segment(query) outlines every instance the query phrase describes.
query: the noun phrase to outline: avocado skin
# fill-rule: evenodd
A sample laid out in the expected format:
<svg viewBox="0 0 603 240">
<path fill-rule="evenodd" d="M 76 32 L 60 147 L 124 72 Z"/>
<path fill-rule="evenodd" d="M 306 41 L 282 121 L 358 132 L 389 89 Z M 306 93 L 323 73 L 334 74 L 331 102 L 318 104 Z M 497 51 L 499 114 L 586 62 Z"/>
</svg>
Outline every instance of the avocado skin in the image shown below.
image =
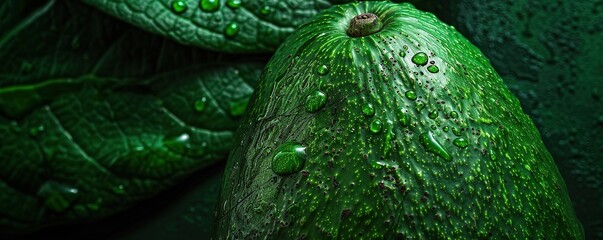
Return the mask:
<svg viewBox="0 0 603 240">
<path fill-rule="evenodd" d="M 383 2 L 362 2 L 335 6 L 323 12 L 301 27 L 280 47 L 265 69 L 237 134 L 237 140 L 226 167 L 213 232 L 213 239 L 393 239 L 584 239 L 584 234 L 571 205 L 565 184 L 533 123 L 482 53 L 451 27 L 444 24 L 431 14 L 416 10 L 412 5 Z M 270 162 L 279 146 L 289 142 L 298 142 L 305 146 L 307 159 L 301 172 L 280 177 L 271 171 Z M 350 19 L 367 11 L 376 14 L 384 24 L 381 31 L 368 36 L 352 38 L 345 33 Z M 311 113 L 304 111 L 305 98 L 317 90 L 326 94 L 328 100 L 322 109 Z M 426 53 L 429 59 L 426 65 L 412 63 L 413 56 L 420 52 Z M 460 138 L 468 142 L 468 147 L 457 147 L 453 141 Z M 375 109 L 374 114 L 362 113 L 368 103 Z M 372 127 L 377 119 L 383 124 L 377 132 Z M 406 97 L 408 91 L 414 91 L 417 99 Z M 322 65 L 330 70 L 326 73 L 317 71 Z M 439 71 L 427 70 L 434 64 Z"/>
</svg>

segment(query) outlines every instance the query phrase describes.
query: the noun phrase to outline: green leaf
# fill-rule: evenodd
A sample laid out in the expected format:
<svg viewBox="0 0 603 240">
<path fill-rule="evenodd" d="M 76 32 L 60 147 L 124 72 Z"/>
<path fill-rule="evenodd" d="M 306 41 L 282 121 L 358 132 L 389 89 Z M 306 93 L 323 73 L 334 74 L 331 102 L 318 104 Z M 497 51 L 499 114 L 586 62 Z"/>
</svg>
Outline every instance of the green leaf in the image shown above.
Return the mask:
<svg viewBox="0 0 603 240">
<path fill-rule="evenodd" d="M 236 127 L 241 104 L 247 101 L 263 66 L 264 56 L 231 56 L 201 51 L 181 46 L 169 40 L 149 34 L 113 19 L 88 6 L 72 1 L 32 1 L 5 1 L 0 4 L 0 12 L 9 20 L 0 24 L 0 58 L 4 60 L 0 67 L 0 160 L 4 164 L 0 168 L 0 231 L 17 232 L 57 223 L 79 222 L 97 219 L 121 211 L 170 187 L 195 171 L 225 158 L 232 145 L 232 131 Z"/>
<path fill-rule="evenodd" d="M 354 0 L 318 0 L 314 1 L 282 0 L 184 0 L 177 1 L 170 0 L 83 0 L 83 1 L 125 21 L 129 22 L 148 31 L 169 37 L 181 43 L 223 52 L 272 52 L 297 28 L 320 10 L 328 7 L 335 3 L 351 2 Z M 188 7 L 183 11 L 176 11 L 172 4 L 179 2 Z M 233 7 L 233 2 L 240 2 L 239 7 Z M 216 3 L 218 7 L 210 7 L 210 2 Z M 231 29 L 236 25 L 236 30 Z M 209 7 L 203 8 L 204 4 Z"/>
</svg>

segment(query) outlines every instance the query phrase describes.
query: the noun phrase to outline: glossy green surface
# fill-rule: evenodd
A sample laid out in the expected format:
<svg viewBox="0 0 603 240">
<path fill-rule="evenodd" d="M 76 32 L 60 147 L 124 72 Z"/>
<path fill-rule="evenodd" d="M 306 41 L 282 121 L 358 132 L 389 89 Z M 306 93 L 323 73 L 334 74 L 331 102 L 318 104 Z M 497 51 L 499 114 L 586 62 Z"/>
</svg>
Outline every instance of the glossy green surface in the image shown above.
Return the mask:
<svg viewBox="0 0 603 240">
<path fill-rule="evenodd" d="M 323 12 L 295 32 L 279 49 L 264 72 L 238 133 L 235 147 L 228 161 L 215 223 L 214 238 L 313 239 L 395 238 L 436 239 L 516 238 L 521 239 L 583 239 L 582 229 L 574 214 L 565 185 L 550 155 L 544 146 L 534 125 L 481 52 L 452 28 L 443 24 L 432 15 L 418 11 L 408 4 L 365 3 L 336 6 Z M 285 176 L 276 175 L 269 167 L 276 147 L 292 140 L 306 147 L 307 161 L 300 172 Z M 384 24 L 382 31 L 365 37 L 351 38 L 346 34 L 347 25 L 354 16 L 368 12 L 377 14 Z M 307 96 L 318 88 L 329 97 L 324 108 L 314 113 L 303 111 Z M 363 114 L 363 105 L 372 103 L 375 115 Z M 330 72 L 322 74 L 311 70 L 328 65 Z M 427 70 L 427 62 L 438 67 L 439 71 L 432 73 Z M 462 143 L 453 143 L 459 136 L 467 140 L 467 147 Z M 380 131 L 373 131 L 377 119 L 382 125 Z M 442 131 L 443 127 L 450 127 L 454 131 Z M 430 119 L 429 112 L 439 112 Z M 409 90 L 416 95 L 408 97 Z"/>
<path fill-rule="evenodd" d="M 0 232 L 26 232 L 44 226 L 56 224 L 89 222 L 122 211 L 171 187 L 192 173 L 225 158 L 232 145 L 233 130 L 237 125 L 238 117 L 228 113 L 233 103 L 235 115 L 244 110 L 263 65 L 261 59 L 243 60 L 245 57 L 222 55 L 186 48 L 164 39 L 134 28 L 79 2 L 65 1 L 33 1 L 9 1 L 0 3 L 0 10 L 10 9 L 6 16 L 7 21 L 0 32 L 0 58 L 5 59 L 0 66 L 0 171 Z"/>
<path fill-rule="evenodd" d="M 533 119 L 541 134 L 543 140 L 554 159 L 567 185 L 576 213 L 583 224 L 587 239 L 603 239 L 603 189 L 603 89 L 603 34 L 601 20 L 603 16 L 603 3 L 599 0 L 566 1 L 544 0 L 490 1 L 454 0 L 452 1 L 424 1 L 425 5 L 436 5 L 431 10 L 440 18 L 453 25 L 481 50 L 488 57 L 511 91 L 516 94 L 527 114 Z"/>
</svg>

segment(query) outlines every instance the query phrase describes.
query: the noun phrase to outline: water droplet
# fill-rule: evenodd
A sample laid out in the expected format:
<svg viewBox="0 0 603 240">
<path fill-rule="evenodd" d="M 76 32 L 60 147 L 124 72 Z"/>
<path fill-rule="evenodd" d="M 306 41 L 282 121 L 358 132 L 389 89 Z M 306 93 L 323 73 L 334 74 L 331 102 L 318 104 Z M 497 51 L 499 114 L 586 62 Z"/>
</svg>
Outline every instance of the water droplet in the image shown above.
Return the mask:
<svg viewBox="0 0 603 240">
<path fill-rule="evenodd" d="M 431 129 L 434 130 L 438 129 L 437 128 L 437 126 L 435 125 L 431 125 Z"/>
<path fill-rule="evenodd" d="M 462 138 L 457 138 L 453 140 L 453 144 L 458 147 L 461 148 L 466 148 L 468 145 L 468 141 L 466 139 Z"/>
<path fill-rule="evenodd" d="M 401 51 L 399 54 L 400 57 L 404 58 L 406 56 L 406 52 L 405 51 Z"/>
<path fill-rule="evenodd" d="M 248 104 L 248 99 L 238 101 L 230 103 L 230 112 L 229 112 L 232 117 L 239 117 L 243 115 Z"/>
<path fill-rule="evenodd" d="M 371 132 L 376 133 L 377 133 L 381 132 L 383 125 L 380 119 L 375 119 L 371 122 L 370 127 Z"/>
<path fill-rule="evenodd" d="M 241 0 L 228 0 L 227 2 L 227 6 L 233 9 L 237 9 L 237 8 L 241 7 Z"/>
<path fill-rule="evenodd" d="M 120 185 L 113 187 L 113 192 L 116 194 L 121 195 L 125 194 L 125 189 L 123 185 Z"/>
<path fill-rule="evenodd" d="M 416 100 L 417 98 L 417 96 L 415 92 L 411 90 L 407 91 L 406 90 L 405 95 L 406 97 L 411 100 Z"/>
<path fill-rule="evenodd" d="M 422 101 L 418 101 L 416 105 L 417 112 L 418 110 L 419 112 L 423 110 L 425 107 L 425 103 Z"/>
<path fill-rule="evenodd" d="M 438 117 L 438 113 L 437 110 L 432 110 L 434 111 L 429 112 L 428 116 L 430 119 L 434 119 Z"/>
<path fill-rule="evenodd" d="M 283 144 L 277 148 L 271 162 L 271 168 L 274 173 L 281 176 L 284 176 L 299 172 L 303 169 L 307 157 L 305 151 L 305 149 L 307 148 L 296 142 L 288 142 Z"/>
<path fill-rule="evenodd" d="M 227 37 L 233 37 L 237 35 L 239 31 L 239 28 L 237 24 L 235 23 L 231 23 L 227 25 L 224 32 Z"/>
<path fill-rule="evenodd" d="M 452 111 L 450 114 L 451 117 L 453 118 L 457 118 L 458 117 L 458 113 L 456 111 Z"/>
<path fill-rule="evenodd" d="M 421 134 L 420 138 L 419 140 L 421 144 L 426 150 L 426 151 L 431 152 L 442 158 L 447 161 L 452 161 L 452 157 L 451 156 L 441 145 L 433 136 L 432 132 L 428 132 L 428 133 Z"/>
<path fill-rule="evenodd" d="M 449 130 L 449 128 L 450 127 L 447 126 L 443 127 L 443 131 L 446 132 L 450 131 Z"/>
<path fill-rule="evenodd" d="M 205 109 L 207 105 L 207 99 L 206 97 L 202 97 L 202 98 L 196 101 L 195 102 L 194 107 L 197 112 L 203 112 Z"/>
<path fill-rule="evenodd" d="M 186 1 L 182 0 L 177 0 L 172 2 L 171 7 L 174 13 L 175 12 L 176 14 L 180 14 L 186 11 L 188 7 Z"/>
<path fill-rule="evenodd" d="M 187 132 L 177 132 L 175 133 L 166 135 L 163 139 L 163 144 L 169 149 L 174 152 L 189 156 L 195 157 L 199 156 L 203 156 L 207 147 L 207 143 L 202 140 L 192 136 Z"/>
<path fill-rule="evenodd" d="M 495 149 L 489 149 L 488 154 L 489 152 L 489 156 L 492 161 L 496 161 L 497 160 L 497 156 L 494 150 Z"/>
<path fill-rule="evenodd" d="M 260 10 L 260 14 L 264 15 L 268 15 L 270 12 L 271 14 L 272 8 L 269 6 L 263 6 Z"/>
<path fill-rule="evenodd" d="M 329 70 L 329 68 L 325 65 L 321 65 L 317 67 L 317 73 L 320 75 L 324 75 L 328 74 Z"/>
<path fill-rule="evenodd" d="M 403 127 L 407 127 L 408 126 L 410 121 L 409 116 L 403 111 L 398 114 L 399 118 L 399 120 L 401 124 Z"/>
<path fill-rule="evenodd" d="M 38 191 L 37 196 L 43 199 L 45 207 L 53 211 L 58 212 L 62 212 L 68 209 L 77 199 L 79 195 L 78 189 L 59 183 L 52 181 L 50 181 L 43 184 Z"/>
<path fill-rule="evenodd" d="M 36 127 L 32 127 L 30 130 L 30 135 L 34 137 L 38 136 L 39 134 L 45 130 L 45 129 L 44 125 L 40 125 Z"/>
<path fill-rule="evenodd" d="M 363 114 L 370 117 L 375 115 L 375 110 L 372 104 L 371 103 L 367 103 L 363 105 L 362 110 Z"/>
<path fill-rule="evenodd" d="M 418 65 L 419 65 L 423 66 L 427 64 L 428 60 L 428 57 L 426 53 L 422 52 L 419 52 L 413 56 L 411 60 L 412 60 L 412 62 Z"/>
<path fill-rule="evenodd" d="M 462 133 L 461 129 L 457 128 L 458 127 L 453 127 L 452 130 L 454 134 L 454 135 L 459 136 L 461 136 L 461 131 Z"/>
<path fill-rule="evenodd" d="M 214 12 L 218 10 L 220 6 L 220 1 L 218 0 L 200 0 L 200 9 L 201 7 L 202 11 L 209 12 Z"/>
<path fill-rule="evenodd" d="M 431 73 L 435 73 L 439 72 L 439 68 L 437 66 L 433 65 L 429 66 L 428 65 L 427 70 Z"/>
<path fill-rule="evenodd" d="M 322 92 L 317 90 L 307 96 L 305 106 L 306 111 L 311 113 L 317 111 L 323 107 L 326 103 L 327 99 L 327 96 Z"/>
</svg>

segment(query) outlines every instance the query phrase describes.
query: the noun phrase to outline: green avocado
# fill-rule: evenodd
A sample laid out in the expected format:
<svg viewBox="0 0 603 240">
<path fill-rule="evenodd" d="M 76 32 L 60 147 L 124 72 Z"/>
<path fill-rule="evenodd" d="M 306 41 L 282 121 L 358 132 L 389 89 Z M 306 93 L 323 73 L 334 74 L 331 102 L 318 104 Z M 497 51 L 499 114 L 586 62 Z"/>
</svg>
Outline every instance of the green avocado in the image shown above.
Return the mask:
<svg viewBox="0 0 603 240">
<path fill-rule="evenodd" d="M 517 98 L 509 91 L 483 54 L 452 27 L 444 24 L 431 14 L 416 10 L 412 5 L 383 2 L 362 2 L 330 7 L 295 31 L 278 50 L 265 69 L 236 136 L 235 147 L 228 161 L 221 191 L 213 233 L 213 239 L 543 239 L 584 239 L 584 233 L 571 205 L 565 184 L 531 119 L 523 112 Z"/>
</svg>

